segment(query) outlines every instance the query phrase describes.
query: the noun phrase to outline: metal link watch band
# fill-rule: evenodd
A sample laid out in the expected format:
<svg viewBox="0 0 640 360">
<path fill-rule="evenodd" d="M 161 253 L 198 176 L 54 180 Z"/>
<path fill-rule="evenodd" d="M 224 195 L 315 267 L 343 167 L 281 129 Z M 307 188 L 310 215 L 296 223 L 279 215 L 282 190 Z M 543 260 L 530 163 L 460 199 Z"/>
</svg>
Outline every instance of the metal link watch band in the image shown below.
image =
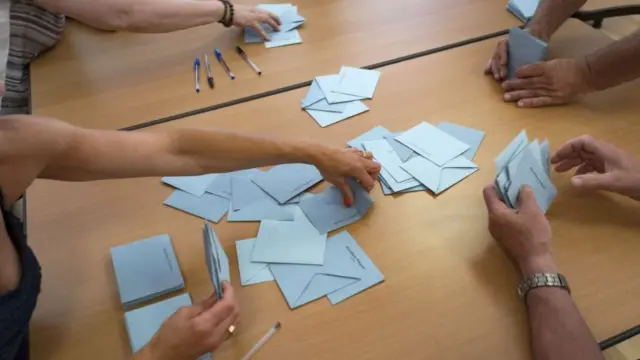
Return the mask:
<svg viewBox="0 0 640 360">
<path fill-rule="evenodd" d="M 562 274 L 556 273 L 536 273 L 526 277 L 522 280 L 518 286 L 518 294 L 521 299 L 524 299 L 527 293 L 531 290 L 535 288 L 542 287 L 559 287 L 564 289 L 571 293 L 569 285 L 567 280 Z"/>
</svg>

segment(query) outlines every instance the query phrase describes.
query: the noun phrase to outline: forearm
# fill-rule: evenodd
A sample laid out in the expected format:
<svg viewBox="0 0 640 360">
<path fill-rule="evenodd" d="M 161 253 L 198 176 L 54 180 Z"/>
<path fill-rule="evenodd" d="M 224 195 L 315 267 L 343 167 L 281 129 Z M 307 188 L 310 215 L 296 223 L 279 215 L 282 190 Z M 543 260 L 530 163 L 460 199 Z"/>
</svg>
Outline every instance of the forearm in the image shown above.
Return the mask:
<svg viewBox="0 0 640 360">
<path fill-rule="evenodd" d="M 549 41 L 551 37 L 565 21 L 581 8 L 585 4 L 587 0 L 541 0 L 539 5 L 533 17 L 527 26 L 531 34 L 545 41 Z"/>
<path fill-rule="evenodd" d="M 219 21 L 223 17 L 224 7 L 220 1 L 212 0 L 36 0 L 41 6 L 51 11 L 61 13 L 74 18 L 90 26 L 106 30 L 123 30 L 135 32 L 160 33 L 175 31 L 212 23 Z"/>
<path fill-rule="evenodd" d="M 526 297 L 526 302 L 529 319 L 531 346 L 534 360 L 604 360 L 602 353 L 570 295 L 566 290 L 560 288 L 546 287 L 540 287 L 529 291 Z M 552 273 L 558 271 L 552 259 L 547 258 L 521 267 L 522 275 L 530 275 L 537 272 L 542 273 L 547 272 Z"/>
<path fill-rule="evenodd" d="M 601 90 L 615 86 L 640 77 L 640 29 L 630 35 L 605 47 L 601 48 L 586 56 L 586 62 L 589 69 L 591 86 L 595 90 Z"/>
<path fill-rule="evenodd" d="M 53 179 L 72 181 L 81 181 L 132 177 L 192 175 L 223 172 L 286 163 L 314 163 L 325 147 L 318 145 L 300 142 L 282 141 L 265 137 L 202 129 L 177 129 L 170 132 L 126 132 L 83 130 L 71 140 L 63 152 L 49 163 L 40 176 Z"/>
</svg>

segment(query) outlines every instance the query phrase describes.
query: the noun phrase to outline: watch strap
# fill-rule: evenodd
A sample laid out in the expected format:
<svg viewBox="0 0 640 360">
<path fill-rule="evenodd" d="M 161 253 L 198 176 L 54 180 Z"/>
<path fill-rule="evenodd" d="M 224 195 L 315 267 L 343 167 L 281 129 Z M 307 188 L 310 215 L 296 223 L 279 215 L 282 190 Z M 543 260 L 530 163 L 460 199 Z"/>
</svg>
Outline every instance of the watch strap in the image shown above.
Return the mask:
<svg viewBox="0 0 640 360">
<path fill-rule="evenodd" d="M 571 293 L 569 285 L 567 280 L 562 274 L 558 273 L 534 273 L 534 274 L 526 276 L 520 283 L 518 286 L 518 294 L 521 299 L 524 299 L 529 291 L 536 288 L 541 287 L 557 287 L 562 288 Z"/>
</svg>

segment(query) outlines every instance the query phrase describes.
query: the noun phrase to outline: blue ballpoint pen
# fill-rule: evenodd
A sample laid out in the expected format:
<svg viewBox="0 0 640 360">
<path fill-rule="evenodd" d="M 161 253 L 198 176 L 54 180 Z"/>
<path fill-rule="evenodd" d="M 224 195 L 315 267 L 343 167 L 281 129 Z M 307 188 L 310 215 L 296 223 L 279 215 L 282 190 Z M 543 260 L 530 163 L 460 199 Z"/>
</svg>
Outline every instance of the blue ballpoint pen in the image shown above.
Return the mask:
<svg viewBox="0 0 640 360">
<path fill-rule="evenodd" d="M 199 57 L 196 57 L 194 62 L 195 82 L 195 89 L 198 94 L 200 91 L 200 81 L 199 76 L 200 66 L 200 62 Z"/>
<path fill-rule="evenodd" d="M 221 64 L 228 75 L 233 81 L 235 79 L 235 75 L 233 74 L 223 58 L 220 50 L 216 48 L 214 52 L 215 55 L 217 59 Z"/>
</svg>

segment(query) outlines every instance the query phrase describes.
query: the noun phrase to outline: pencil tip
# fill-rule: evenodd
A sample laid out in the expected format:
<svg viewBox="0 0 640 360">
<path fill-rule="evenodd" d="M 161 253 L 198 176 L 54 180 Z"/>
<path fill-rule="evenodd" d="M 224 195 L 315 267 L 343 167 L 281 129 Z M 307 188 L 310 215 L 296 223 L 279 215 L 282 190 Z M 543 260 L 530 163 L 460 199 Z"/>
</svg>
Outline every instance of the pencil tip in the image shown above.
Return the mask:
<svg viewBox="0 0 640 360">
<path fill-rule="evenodd" d="M 281 327 L 281 323 L 279 321 L 275 324 L 274 328 L 277 330 Z"/>
</svg>

